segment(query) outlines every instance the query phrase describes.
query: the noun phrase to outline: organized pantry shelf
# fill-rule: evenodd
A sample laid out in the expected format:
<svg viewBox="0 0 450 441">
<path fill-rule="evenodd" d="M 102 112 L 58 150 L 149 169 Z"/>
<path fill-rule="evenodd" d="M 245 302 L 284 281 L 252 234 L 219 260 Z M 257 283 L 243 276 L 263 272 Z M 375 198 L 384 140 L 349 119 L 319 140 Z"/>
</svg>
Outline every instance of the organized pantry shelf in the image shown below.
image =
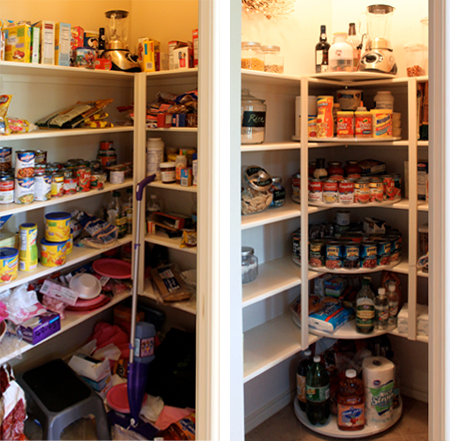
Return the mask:
<svg viewBox="0 0 450 441">
<path fill-rule="evenodd" d="M 161 181 L 154 181 L 148 186 L 154 188 L 158 188 L 177 191 L 186 192 L 197 193 L 197 186 L 192 186 L 186 187 L 179 185 L 181 184 L 174 183 L 170 184 L 166 183 L 164 183 Z"/>
<path fill-rule="evenodd" d="M 310 326 L 309 331 L 312 334 L 321 337 L 337 339 L 345 339 L 350 340 L 365 339 L 383 335 L 389 332 L 389 329 L 383 330 L 375 330 L 369 334 L 364 334 L 356 332 L 356 320 L 352 319 L 333 332 L 331 333 L 316 329 Z M 300 322 L 297 315 L 293 313 L 293 319 L 296 324 L 300 327 Z"/>
<path fill-rule="evenodd" d="M 34 139 L 45 139 L 65 137 L 91 136 L 94 135 L 107 135 L 117 133 L 122 133 L 133 132 L 134 128 L 131 126 L 126 126 L 120 127 L 104 128 L 92 128 L 58 129 L 41 129 L 26 133 L 20 134 L 3 135 L 1 139 L 3 141 L 26 141 Z"/>
<path fill-rule="evenodd" d="M 334 274 L 351 275 L 360 275 L 378 272 L 383 271 L 395 271 L 395 267 L 399 265 L 401 261 L 397 261 L 386 265 L 378 265 L 373 268 L 360 267 L 358 268 L 338 268 L 332 269 L 325 267 L 327 266 L 321 267 L 317 267 L 309 266 L 309 270 L 314 271 L 325 274 L 326 273 Z"/>
<path fill-rule="evenodd" d="M 197 133 L 198 129 L 195 127 L 171 127 L 169 128 L 147 128 L 146 131 L 149 132 L 164 132 L 183 133 Z"/>
</svg>

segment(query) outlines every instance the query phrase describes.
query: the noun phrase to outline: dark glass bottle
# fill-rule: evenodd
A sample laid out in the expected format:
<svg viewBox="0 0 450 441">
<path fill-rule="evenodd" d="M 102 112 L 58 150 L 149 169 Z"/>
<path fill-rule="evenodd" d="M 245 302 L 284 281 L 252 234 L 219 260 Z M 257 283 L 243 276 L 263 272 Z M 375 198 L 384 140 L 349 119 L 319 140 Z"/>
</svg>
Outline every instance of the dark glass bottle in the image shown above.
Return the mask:
<svg viewBox="0 0 450 441">
<path fill-rule="evenodd" d="M 297 380 L 297 396 L 299 403 L 300 407 L 304 412 L 306 409 L 306 376 L 308 371 L 310 367 L 313 363 L 311 356 L 311 352 L 308 348 L 303 354 L 303 356 L 299 363 L 297 367 L 297 372 L 296 376 Z"/>
<path fill-rule="evenodd" d="M 326 72 L 328 69 L 328 53 L 330 45 L 327 41 L 326 30 L 326 26 L 321 24 L 320 32 L 321 30 L 320 36 L 319 43 L 316 44 L 315 49 L 315 59 L 316 73 Z"/>
</svg>

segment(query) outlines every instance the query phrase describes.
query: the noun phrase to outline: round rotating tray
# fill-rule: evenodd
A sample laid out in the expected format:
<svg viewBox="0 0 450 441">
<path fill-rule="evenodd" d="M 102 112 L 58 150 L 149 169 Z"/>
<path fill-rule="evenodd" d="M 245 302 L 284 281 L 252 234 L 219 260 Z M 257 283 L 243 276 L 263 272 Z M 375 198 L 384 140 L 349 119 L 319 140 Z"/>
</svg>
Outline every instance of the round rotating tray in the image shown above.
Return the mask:
<svg viewBox="0 0 450 441">
<path fill-rule="evenodd" d="M 342 274 L 348 274 L 359 275 L 368 273 L 372 273 L 379 272 L 393 268 L 398 265 L 402 261 L 400 259 L 395 262 L 388 265 L 379 265 L 374 268 L 362 268 L 360 267 L 355 269 L 343 268 L 334 269 L 330 269 L 326 267 L 315 267 L 309 266 L 309 270 L 314 271 L 319 273 Z"/>
<path fill-rule="evenodd" d="M 351 439 L 359 439 L 374 435 L 385 431 L 391 427 L 400 419 L 402 412 L 402 401 L 400 397 L 400 406 L 396 409 L 394 409 L 392 420 L 383 427 L 382 428 L 378 427 L 365 426 L 363 430 L 355 431 L 342 431 L 338 429 L 336 417 L 332 415 L 326 424 L 321 426 L 315 426 L 310 423 L 306 415 L 306 413 L 301 410 L 297 400 L 294 400 L 294 410 L 296 415 L 300 422 L 311 430 L 317 433 L 334 438 Z"/>
</svg>

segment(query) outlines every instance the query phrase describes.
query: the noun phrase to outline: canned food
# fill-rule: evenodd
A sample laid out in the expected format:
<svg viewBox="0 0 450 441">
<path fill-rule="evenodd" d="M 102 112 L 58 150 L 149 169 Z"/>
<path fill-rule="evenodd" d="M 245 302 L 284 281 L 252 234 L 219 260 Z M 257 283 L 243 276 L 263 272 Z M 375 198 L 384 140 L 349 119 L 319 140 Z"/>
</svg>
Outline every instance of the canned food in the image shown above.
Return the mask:
<svg viewBox="0 0 450 441">
<path fill-rule="evenodd" d="M 0 147 L 0 171 L 9 171 L 12 167 L 12 148 L 10 147 Z"/>
<path fill-rule="evenodd" d="M 18 275 L 18 256 L 19 252 L 17 249 L 8 247 L 0 247 L 0 283 L 7 283 L 12 281 L 16 279 Z"/>
<path fill-rule="evenodd" d="M 338 182 L 334 180 L 327 180 L 323 182 L 323 202 L 327 203 L 328 204 L 336 203 L 338 199 Z"/>
<path fill-rule="evenodd" d="M 387 175 L 382 176 L 382 177 L 384 189 L 384 199 L 390 201 L 390 200 L 394 200 L 395 192 L 396 194 L 395 187 L 395 182 L 392 176 L 388 175 Z"/>
<path fill-rule="evenodd" d="M 355 182 L 354 189 L 354 199 L 355 203 L 365 204 L 369 202 L 370 200 L 370 192 L 369 181 L 365 180 L 359 180 Z"/>
<path fill-rule="evenodd" d="M 19 271 L 30 271 L 36 269 L 38 260 L 37 237 L 37 233 L 38 231 L 36 223 L 24 223 L 19 226 Z"/>
<path fill-rule="evenodd" d="M 317 132 L 316 128 L 317 124 L 317 116 L 315 115 L 309 115 L 308 118 L 308 137 L 310 138 L 314 138 L 317 136 Z"/>
<path fill-rule="evenodd" d="M 337 269 L 342 267 L 342 258 L 341 243 L 336 241 L 326 243 L 326 267 L 329 269 Z"/>
<path fill-rule="evenodd" d="M 101 162 L 97 160 L 93 160 L 88 162 L 88 167 L 91 168 L 92 172 L 96 171 L 100 171 L 101 169 Z"/>
<path fill-rule="evenodd" d="M 88 167 L 82 166 L 76 169 L 76 175 L 78 179 L 78 191 L 85 192 L 90 191 L 91 187 L 91 169 Z"/>
<path fill-rule="evenodd" d="M 349 226 L 350 224 L 350 213 L 349 211 L 339 210 L 336 213 L 336 224 L 340 226 Z"/>
<path fill-rule="evenodd" d="M 348 241 L 354 242 L 359 244 L 362 243 L 363 239 L 363 235 L 360 233 L 345 233 L 342 237 L 343 240 Z"/>
<path fill-rule="evenodd" d="M 51 196 L 52 198 L 56 198 L 60 197 L 64 195 L 64 174 L 61 172 L 56 172 L 52 174 L 51 189 Z"/>
<path fill-rule="evenodd" d="M 66 256 L 72 253 L 73 249 L 73 229 L 71 229 L 69 240 L 66 243 Z"/>
<path fill-rule="evenodd" d="M 337 138 L 352 138 L 354 135 L 354 111 L 338 111 L 337 114 Z"/>
<path fill-rule="evenodd" d="M 125 178 L 125 172 L 122 170 L 111 170 L 110 173 L 110 183 L 113 184 L 120 184 L 124 182 Z"/>
<path fill-rule="evenodd" d="M 292 234 L 293 246 L 293 250 L 292 255 L 293 261 L 299 265 L 301 264 L 301 236 L 300 229 L 298 229 Z"/>
<path fill-rule="evenodd" d="M 104 186 L 105 181 L 106 183 L 106 173 L 102 172 L 93 172 L 91 175 L 91 189 L 96 189 L 101 190 Z"/>
<path fill-rule="evenodd" d="M 117 156 L 99 156 L 99 158 L 98 158 L 100 162 L 102 167 L 104 168 L 115 165 L 117 162 Z"/>
<path fill-rule="evenodd" d="M 51 199 L 52 177 L 49 173 L 41 172 L 36 174 L 35 179 L 34 199 L 37 201 L 45 201 Z"/>
<path fill-rule="evenodd" d="M 44 216 L 45 220 L 45 239 L 50 242 L 65 242 L 69 240 L 70 234 L 70 221 L 71 217 L 70 213 L 62 212 L 55 212 L 53 213 L 49 213 Z"/>
<path fill-rule="evenodd" d="M 67 178 L 72 178 L 74 175 L 74 169 L 69 167 L 66 167 L 60 170 L 61 173 L 62 171 L 65 180 Z"/>
<path fill-rule="evenodd" d="M 34 176 L 30 178 L 16 178 L 15 181 L 15 190 L 14 188 L 15 203 L 20 204 L 28 204 L 34 202 L 34 193 L 35 181 Z"/>
<path fill-rule="evenodd" d="M 65 264 L 66 260 L 66 241 L 62 242 L 49 242 L 44 237 L 41 241 L 41 265 L 48 267 L 55 267 L 60 266 Z"/>
<path fill-rule="evenodd" d="M 309 189 L 308 200 L 311 202 L 322 202 L 323 198 L 323 181 L 322 181 L 318 179 L 311 178 L 310 180 L 309 178 Z"/>
<path fill-rule="evenodd" d="M 395 190 L 394 199 L 400 199 L 401 197 L 401 175 L 399 174 L 392 174 L 390 175 L 394 180 L 394 184 Z"/>
<path fill-rule="evenodd" d="M 321 240 L 311 240 L 309 247 L 310 252 L 309 253 L 309 265 L 313 267 L 321 267 L 325 266 L 326 242 L 327 241 Z"/>
<path fill-rule="evenodd" d="M 329 176 L 329 180 L 332 180 L 340 182 L 341 181 L 345 180 L 344 176 L 343 175 L 335 174 L 334 174 Z"/>
<path fill-rule="evenodd" d="M 113 142 L 111 141 L 101 141 L 100 144 L 100 150 L 113 150 Z"/>
<path fill-rule="evenodd" d="M 45 163 L 35 164 L 35 176 L 40 173 L 45 173 L 47 170 L 47 164 Z"/>
<path fill-rule="evenodd" d="M 370 202 L 380 203 L 383 202 L 384 194 L 384 186 L 382 180 L 379 178 L 371 178 L 370 181 L 369 185 L 370 191 Z"/>
<path fill-rule="evenodd" d="M 14 191 L 15 183 L 13 175 L 5 175 L 0 177 L 0 204 L 8 204 L 14 202 Z"/>
<path fill-rule="evenodd" d="M 29 178 L 34 176 L 35 160 L 35 151 L 31 150 L 16 150 L 15 174 L 15 178 Z"/>
<path fill-rule="evenodd" d="M 369 241 L 360 243 L 360 251 L 361 267 L 369 269 L 375 268 L 377 265 L 377 246 L 375 242 Z"/>
<path fill-rule="evenodd" d="M 340 203 L 346 204 L 350 204 L 354 203 L 354 189 L 355 185 L 353 181 L 349 180 L 343 180 L 338 183 L 338 199 Z"/>
<path fill-rule="evenodd" d="M 386 239 L 390 241 L 391 245 L 391 255 L 390 262 L 392 263 L 400 261 L 402 250 L 402 239 L 401 235 L 395 234 L 391 234 L 386 236 Z"/>
<path fill-rule="evenodd" d="M 389 265 L 390 261 L 391 251 L 391 243 L 389 239 L 380 239 L 375 242 L 377 247 L 377 264 L 380 265 Z"/>
<path fill-rule="evenodd" d="M 349 269 L 354 269 L 360 267 L 360 246 L 357 242 L 349 241 L 350 242 L 345 242 L 342 246 L 343 263 L 343 267 Z"/>
<path fill-rule="evenodd" d="M 62 170 L 60 169 L 64 168 L 62 163 L 56 162 L 51 162 L 47 164 L 47 167 L 53 168 L 57 170 Z"/>
<path fill-rule="evenodd" d="M 295 202 L 300 203 L 300 191 L 301 187 L 300 180 L 301 178 L 299 173 L 297 173 L 292 176 L 292 200 Z"/>
<path fill-rule="evenodd" d="M 64 189 L 64 194 L 75 194 L 77 193 L 78 183 L 78 178 L 76 177 L 65 177 L 64 180 L 63 191 Z"/>
<path fill-rule="evenodd" d="M 47 161 L 47 151 L 43 150 L 36 150 L 35 153 L 35 165 L 38 164 L 46 163 Z"/>
</svg>

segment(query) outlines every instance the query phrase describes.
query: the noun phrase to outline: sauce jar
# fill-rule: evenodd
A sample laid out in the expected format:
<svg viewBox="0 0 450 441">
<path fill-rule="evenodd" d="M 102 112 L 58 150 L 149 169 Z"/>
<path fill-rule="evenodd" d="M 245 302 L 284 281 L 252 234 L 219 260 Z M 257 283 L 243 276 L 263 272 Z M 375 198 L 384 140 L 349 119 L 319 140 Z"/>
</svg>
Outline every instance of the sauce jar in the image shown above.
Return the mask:
<svg viewBox="0 0 450 441">
<path fill-rule="evenodd" d="M 284 58 L 280 54 L 280 47 L 278 46 L 266 45 L 261 48 L 264 55 L 264 71 L 267 72 L 282 74 L 284 73 Z"/>
<path fill-rule="evenodd" d="M 358 161 L 354 160 L 349 160 L 344 168 L 345 174 L 348 178 L 358 179 L 361 178 L 362 173 L 362 169 L 359 165 Z"/>
<path fill-rule="evenodd" d="M 164 163 L 160 163 L 161 181 L 166 184 L 168 184 L 175 183 L 176 177 L 176 175 L 175 170 L 176 166 L 175 162 L 162 162 Z"/>
<path fill-rule="evenodd" d="M 251 282 L 255 280 L 258 274 L 258 260 L 254 253 L 254 249 L 250 247 L 243 246 L 241 252 L 242 259 L 241 263 L 242 275 L 242 282 L 243 284 Z"/>
<path fill-rule="evenodd" d="M 241 42 L 241 68 L 251 70 L 264 71 L 265 66 L 264 61 L 264 54 L 261 49 L 261 46 L 259 42 Z"/>
<path fill-rule="evenodd" d="M 241 144 L 260 144 L 264 142 L 265 136 L 266 106 L 264 100 L 255 97 L 250 94 L 248 89 L 243 89 L 241 97 Z"/>
<path fill-rule="evenodd" d="M 273 199 L 270 205 L 272 207 L 280 207 L 284 205 L 285 203 L 286 198 L 286 194 L 284 186 L 282 184 L 282 178 L 280 177 L 273 177 L 272 182 L 272 186 L 270 190 L 270 191 L 273 195 Z"/>
<path fill-rule="evenodd" d="M 333 175 L 337 175 L 344 176 L 344 169 L 339 161 L 335 161 L 333 162 L 329 162 L 327 169 L 328 175 L 330 179 L 334 179 L 332 177 Z"/>
</svg>

